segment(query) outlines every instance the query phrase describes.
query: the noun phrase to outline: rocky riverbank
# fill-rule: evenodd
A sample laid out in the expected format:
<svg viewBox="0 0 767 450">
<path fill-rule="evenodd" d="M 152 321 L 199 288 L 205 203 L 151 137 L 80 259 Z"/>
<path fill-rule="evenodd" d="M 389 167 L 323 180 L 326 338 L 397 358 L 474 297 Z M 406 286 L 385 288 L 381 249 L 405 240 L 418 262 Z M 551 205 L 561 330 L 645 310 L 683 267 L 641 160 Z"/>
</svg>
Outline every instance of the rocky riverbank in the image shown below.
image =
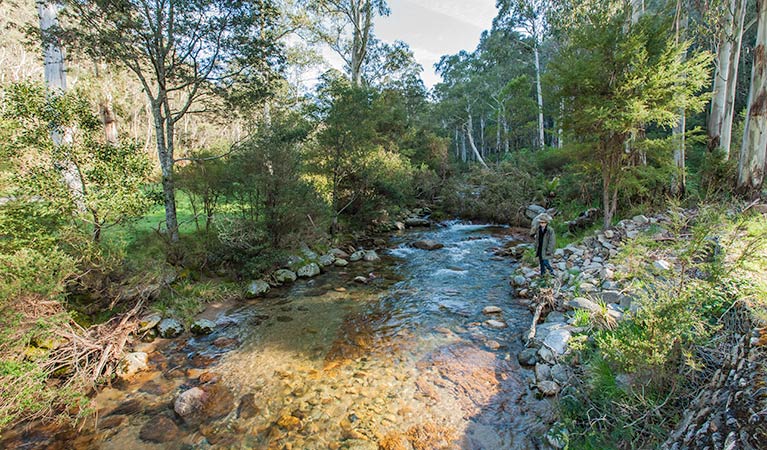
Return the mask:
<svg viewBox="0 0 767 450">
<path fill-rule="evenodd" d="M 568 388 L 583 388 L 577 379 L 581 362 L 573 347 L 582 347 L 594 329 L 614 329 L 623 319 L 631 320 L 649 296 L 628 282 L 638 270 L 648 275 L 650 284 L 668 285 L 669 280 L 708 277 L 698 266 L 690 267 L 690 260 L 697 262 L 713 261 L 721 250 L 717 238 L 707 238 L 693 254 L 680 255 L 664 243 L 683 242 L 692 236 L 678 231 L 678 218 L 661 214 L 647 217 L 642 215 L 619 222 L 614 228 L 596 232 L 577 244 L 570 244 L 556 251 L 552 264 L 556 271 L 554 277 L 541 281 L 538 267 L 521 264 L 511 281 L 520 300 L 534 309 L 544 301 L 543 315 L 525 349 L 517 355 L 520 364 L 534 369 L 535 381 L 530 387 L 543 396 L 566 395 Z M 701 356 L 709 360 L 699 374 L 694 395 L 681 420 L 664 445 L 665 449 L 710 448 L 753 448 L 754 442 L 767 442 L 767 401 L 764 359 L 765 330 L 755 320 L 746 303 L 737 302 L 720 319 L 721 327 L 714 338 L 718 348 L 700 349 Z M 557 422 L 547 436 L 548 444 L 563 449 L 568 439 Z M 532 244 L 520 244 L 498 252 L 521 259 L 532 248 Z M 622 253 L 627 245 L 645 252 L 627 259 Z M 654 243 L 653 250 L 631 244 L 636 239 Z M 688 223 L 696 211 L 681 213 Z"/>
</svg>

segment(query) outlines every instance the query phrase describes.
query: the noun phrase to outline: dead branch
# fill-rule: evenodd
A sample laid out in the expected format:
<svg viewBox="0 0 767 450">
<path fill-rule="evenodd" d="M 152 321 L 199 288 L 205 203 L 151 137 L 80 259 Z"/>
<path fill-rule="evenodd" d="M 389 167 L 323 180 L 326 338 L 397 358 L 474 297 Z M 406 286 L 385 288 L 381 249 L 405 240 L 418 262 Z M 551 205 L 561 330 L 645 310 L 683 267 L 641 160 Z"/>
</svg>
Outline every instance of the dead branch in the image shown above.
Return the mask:
<svg viewBox="0 0 767 450">
<path fill-rule="evenodd" d="M 527 337 L 527 345 L 530 345 L 536 334 L 536 327 L 537 323 L 540 319 L 541 315 L 545 312 L 547 313 L 555 308 L 556 304 L 555 296 L 555 292 L 553 288 L 543 288 L 536 294 L 534 303 L 536 304 L 533 319 Z"/>
</svg>

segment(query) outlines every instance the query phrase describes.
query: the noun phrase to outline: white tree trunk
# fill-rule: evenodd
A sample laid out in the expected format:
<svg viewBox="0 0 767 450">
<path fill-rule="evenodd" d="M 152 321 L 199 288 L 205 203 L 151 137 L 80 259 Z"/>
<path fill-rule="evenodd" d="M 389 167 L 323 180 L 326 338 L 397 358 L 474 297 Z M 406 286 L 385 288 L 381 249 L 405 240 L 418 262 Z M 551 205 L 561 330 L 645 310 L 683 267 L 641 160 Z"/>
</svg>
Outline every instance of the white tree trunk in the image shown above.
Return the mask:
<svg viewBox="0 0 767 450">
<path fill-rule="evenodd" d="M 767 152 L 767 0 L 757 0 L 758 29 L 754 51 L 754 58 L 744 135 L 740 153 L 738 172 L 738 190 L 745 194 L 758 195 L 764 181 L 765 159 Z"/>
<path fill-rule="evenodd" d="M 745 19 L 747 8 L 748 0 L 737 0 L 737 6 L 734 17 L 734 36 L 732 36 L 732 49 L 730 53 L 730 58 L 728 66 L 728 75 L 726 85 L 726 95 L 724 109 L 724 115 L 721 129 L 720 146 L 723 150 L 725 154 L 725 158 L 729 159 L 731 151 L 732 131 L 738 73 Z"/>
<path fill-rule="evenodd" d="M 686 169 L 685 165 L 686 153 L 686 142 L 685 138 L 686 128 L 686 113 L 684 108 L 680 108 L 680 113 L 678 121 L 673 130 L 675 174 L 672 176 L 671 189 L 672 195 L 679 196 L 684 195 L 686 188 Z M 677 0 L 677 6 L 676 41 L 678 42 L 685 34 L 688 26 L 687 5 L 685 0 Z M 682 60 L 686 59 L 686 53 L 680 56 Z"/>
<path fill-rule="evenodd" d="M 502 120 L 502 121 L 504 137 L 504 149 L 505 153 L 509 153 L 510 149 L 508 123 L 504 113 Z"/>
<path fill-rule="evenodd" d="M 537 42 L 534 47 L 536 78 L 537 101 L 538 111 L 538 148 L 543 148 L 545 144 L 544 129 L 543 103 L 541 81 L 541 72 L 539 52 L 539 48 Z"/>
<path fill-rule="evenodd" d="M 474 141 L 473 136 L 473 120 L 471 114 L 468 114 L 468 119 L 466 133 L 467 136 L 474 155 L 477 160 L 483 167 L 488 168 L 488 167 L 477 148 Z"/>
<path fill-rule="evenodd" d="M 117 119 L 111 104 L 111 98 L 106 97 L 100 102 L 99 111 L 104 126 L 105 138 L 107 143 L 114 146 L 119 146 L 119 141 L 117 123 Z"/>
<path fill-rule="evenodd" d="M 716 66 L 713 84 L 713 88 L 709 119 L 707 126 L 708 142 L 708 147 L 710 151 L 722 147 L 722 131 L 724 121 L 728 79 L 730 75 L 730 67 L 731 55 L 733 48 L 733 42 L 731 39 L 734 18 L 733 16 L 736 0 L 728 0 L 724 21 L 725 25 L 718 38 L 718 49 L 716 59 Z"/>
</svg>

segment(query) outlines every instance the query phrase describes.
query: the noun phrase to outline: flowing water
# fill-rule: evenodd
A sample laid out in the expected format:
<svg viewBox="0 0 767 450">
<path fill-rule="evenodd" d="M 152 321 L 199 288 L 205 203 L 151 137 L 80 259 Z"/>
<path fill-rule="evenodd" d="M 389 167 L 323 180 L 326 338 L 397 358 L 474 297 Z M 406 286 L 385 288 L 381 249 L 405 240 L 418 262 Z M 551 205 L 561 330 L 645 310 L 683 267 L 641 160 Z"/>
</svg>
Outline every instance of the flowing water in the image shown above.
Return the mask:
<svg viewBox="0 0 767 450">
<path fill-rule="evenodd" d="M 549 403 L 535 399 L 527 387 L 532 373 L 520 368 L 515 356 L 522 348 L 520 337 L 532 318 L 527 308 L 513 299 L 508 282 L 513 261 L 493 257 L 493 250 L 513 238 L 507 229 L 453 222 L 436 228 L 396 235 L 380 263 L 357 262 L 345 268 L 335 268 L 312 280 L 298 282 L 261 300 L 211 308 L 206 314 L 219 325 L 215 333 L 206 337 L 161 341 L 150 359 L 153 370 L 128 383 L 105 389 L 94 399 L 100 412 L 95 430 L 49 434 L 41 426 L 11 438 L 17 447 L 128 449 L 185 448 L 374 449 L 537 449 L 552 413 Z M 173 412 L 173 400 L 181 391 L 206 383 L 213 403 L 204 417 L 182 420 Z M 417 250 L 408 245 L 417 239 L 432 239 L 446 246 L 436 251 Z M 489 319 L 503 320 L 508 327 L 494 330 L 485 322 Z M 488 316 L 481 313 L 485 306 L 499 306 L 503 313 Z M 353 281 L 356 276 L 365 276 L 367 285 Z"/>
</svg>

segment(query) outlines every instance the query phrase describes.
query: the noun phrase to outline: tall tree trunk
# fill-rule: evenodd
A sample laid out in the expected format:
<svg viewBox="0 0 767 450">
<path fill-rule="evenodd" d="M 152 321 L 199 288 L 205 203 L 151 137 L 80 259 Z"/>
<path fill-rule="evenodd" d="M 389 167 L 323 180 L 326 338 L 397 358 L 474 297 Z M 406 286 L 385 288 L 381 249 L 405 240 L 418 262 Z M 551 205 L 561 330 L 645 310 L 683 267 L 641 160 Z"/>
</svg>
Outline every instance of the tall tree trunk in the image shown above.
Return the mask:
<svg viewBox="0 0 767 450">
<path fill-rule="evenodd" d="M 767 0 L 757 0 L 758 29 L 754 51 L 754 58 L 744 135 L 739 158 L 737 188 L 742 194 L 757 196 L 763 185 L 765 168 L 765 158 L 767 154 Z"/>
<path fill-rule="evenodd" d="M 560 100 L 560 111 L 559 122 L 558 120 L 559 125 L 557 128 L 557 148 L 562 149 L 564 144 L 563 131 L 562 124 L 564 120 L 564 100 Z"/>
<path fill-rule="evenodd" d="M 505 153 L 509 153 L 510 149 L 509 133 L 508 128 L 508 123 L 505 114 L 504 114 L 502 120 L 504 139 L 504 149 Z"/>
<path fill-rule="evenodd" d="M 474 155 L 477 160 L 483 167 L 488 168 L 488 167 L 484 160 L 480 154 L 475 144 L 473 137 L 473 121 L 472 116 L 469 112 L 466 132 L 467 136 Z"/>
<path fill-rule="evenodd" d="M 707 146 L 709 151 L 713 151 L 723 146 L 722 135 L 725 113 L 725 109 L 727 94 L 728 79 L 731 73 L 730 68 L 731 56 L 733 49 L 733 42 L 731 38 L 734 24 L 734 19 L 733 14 L 737 0 L 727 0 L 727 6 L 725 9 L 724 26 L 718 37 L 718 46 L 716 60 L 716 66 L 713 84 L 712 98 L 707 126 L 708 142 Z"/>
<path fill-rule="evenodd" d="M 538 117 L 538 148 L 542 149 L 545 145 L 544 128 L 543 103 L 541 80 L 541 71 L 538 42 L 536 42 L 534 46 L 535 67 L 536 73 L 536 87 L 537 95 Z"/>
<path fill-rule="evenodd" d="M 496 134 L 496 143 L 495 150 L 496 148 L 496 153 L 500 154 L 501 150 L 501 132 L 502 110 L 503 108 L 499 106 L 497 113 Z"/>
<path fill-rule="evenodd" d="M 679 197 L 683 196 L 686 190 L 686 169 L 685 165 L 686 153 L 686 141 L 685 137 L 686 129 L 686 112 L 684 108 L 680 108 L 680 114 L 677 123 L 673 128 L 674 154 L 675 171 L 671 181 L 671 191 L 672 195 Z M 676 34 L 675 38 L 677 42 L 684 37 L 688 24 L 688 18 L 687 14 L 688 6 L 686 0 L 678 0 L 676 11 Z M 686 59 L 686 54 L 681 55 L 682 60 Z"/>
<path fill-rule="evenodd" d="M 461 161 L 466 164 L 468 154 L 467 150 L 466 139 L 466 133 L 465 132 L 461 133 Z"/>
<path fill-rule="evenodd" d="M 485 120 L 483 115 L 480 115 L 480 148 L 479 146 L 480 151 L 480 155 L 484 157 L 486 156 L 485 133 Z"/>
<path fill-rule="evenodd" d="M 725 159 L 729 159 L 731 151 L 732 133 L 737 85 L 738 73 L 746 13 L 747 9 L 748 0 L 737 0 L 737 6 L 734 16 L 734 35 L 732 38 L 732 49 L 728 66 L 728 73 L 726 85 L 726 95 L 724 109 L 724 114 L 721 132 L 720 145 L 725 154 Z"/>
<path fill-rule="evenodd" d="M 373 10 L 374 6 L 372 0 L 352 0 L 351 5 L 352 37 L 351 74 L 351 79 L 354 85 L 359 86 L 362 80 L 362 71 L 364 60 L 366 56 L 369 42 L 371 29 L 373 25 Z"/>
<path fill-rule="evenodd" d="M 163 195 L 165 211 L 167 232 L 171 242 L 177 242 L 179 238 L 178 222 L 176 212 L 174 170 L 173 139 L 173 127 L 172 118 L 168 117 L 169 110 L 164 107 L 161 100 L 157 100 L 152 106 L 152 111 L 154 120 L 157 145 L 158 157 L 161 168 Z M 166 94 L 160 93 L 159 97 L 162 99 Z"/>
</svg>

